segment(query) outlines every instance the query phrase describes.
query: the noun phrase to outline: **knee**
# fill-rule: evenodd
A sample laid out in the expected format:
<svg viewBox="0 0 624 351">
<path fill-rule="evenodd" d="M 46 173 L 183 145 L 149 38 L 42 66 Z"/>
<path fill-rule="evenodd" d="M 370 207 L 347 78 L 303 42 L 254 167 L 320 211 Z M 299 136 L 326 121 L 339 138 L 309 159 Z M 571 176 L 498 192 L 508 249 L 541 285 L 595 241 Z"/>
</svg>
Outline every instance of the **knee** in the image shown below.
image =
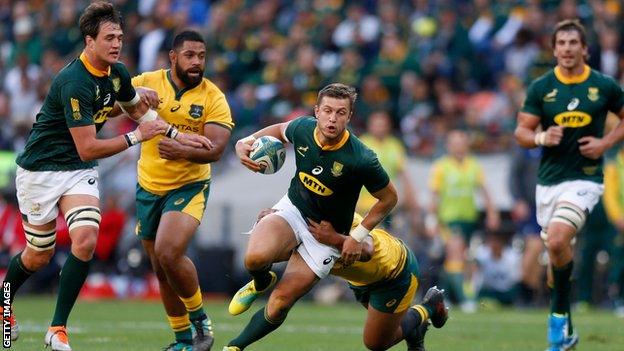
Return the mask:
<svg viewBox="0 0 624 351">
<path fill-rule="evenodd" d="M 263 269 L 272 263 L 268 257 L 261 252 L 253 251 L 248 251 L 245 256 L 245 266 L 248 271 L 255 271 Z"/>
<path fill-rule="evenodd" d="M 157 249 L 155 252 L 159 267 L 161 271 L 165 271 L 176 268 L 178 259 L 181 255 L 170 249 Z"/>
<path fill-rule="evenodd" d="M 367 337 L 365 334 L 363 340 L 365 347 L 369 350 L 376 350 L 374 351 L 381 350 L 385 350 L 389 348 L 389 346 L 385 340 L 378 338 L 371 337 Z"/>
<path fill-rule="evenodd" d="M 79 234 L 72 238 L 72 251 L 78 258 L 86 261 L 91 259 L 95 250 L 97 242 L 97 230 L 93 227 L 85 227 L 85 229 Z"/>
<path fill-rule="evenodd" d="M 54 254 L 54 250 L 48 250 L 44 251 L 31 251 L 29 254 L 23 253 L 21 259 L 26 269 L 34 272 L 39 270 L 49 264 L 50 261 Z"/>
<path fill-rule="evenodd" d="M 275 290 L 271 295 L 268 302 L 267 307 L 267 314 L 271 319 L 280 320 L 284 319 L 293 305 L 295 301 L 291 295 L 286 293 Z"/>
<path fill-rule="evenodd" d="M 560 233 L 555 232 L 553 233 L 549 233 L 547 238 L 546 243 L 548 250 L 556 254 L 564 251 L 570 244 L 570 239 Z"/>
</svg>

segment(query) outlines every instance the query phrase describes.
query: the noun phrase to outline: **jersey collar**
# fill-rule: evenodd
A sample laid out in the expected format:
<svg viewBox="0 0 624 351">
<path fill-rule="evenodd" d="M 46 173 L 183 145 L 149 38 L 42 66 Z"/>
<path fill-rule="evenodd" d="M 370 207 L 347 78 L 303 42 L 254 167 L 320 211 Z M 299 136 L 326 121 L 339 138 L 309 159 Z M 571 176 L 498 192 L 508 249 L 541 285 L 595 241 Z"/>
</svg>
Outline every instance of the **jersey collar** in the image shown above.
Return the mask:
<svg viewBox="0 0 624 351">
<path fill-rule="evenodd" d="M 88 60 L 84 52 L 84 51 L 80 54 L 79 58 L 89 73 L 97 77 L 102 77 L 109 76 L 111 70 L 110 65 L 107 70 L 100 70 L 93 66 Z"/>
<path fill-rule="evenodd" d="M 340 149 L 347 141 L 350 135 L 349 131 L 345 129 L 345 130 L 341 139 L 337 144 L 323 146 L 320 141 L 317 137 L 317 133 L 318 127 L 315 127 L 313 134 L 315 143 L 324 151 L 334 151 Z"/>
<path fill-rule="evenodd" d="M 579 75 L 574 76 L 570 77 L 567 77 L 562 74 L 559 66 L 555 66 L 554 73 L 556 77 L 561 83 L 566 84 L 576 84 L 584 82 L 589 76 L 591 72 L 591 70 L 589 66 L 588 65 L 584 65 L 584 67 L 583 72 Z"/>
</svg>

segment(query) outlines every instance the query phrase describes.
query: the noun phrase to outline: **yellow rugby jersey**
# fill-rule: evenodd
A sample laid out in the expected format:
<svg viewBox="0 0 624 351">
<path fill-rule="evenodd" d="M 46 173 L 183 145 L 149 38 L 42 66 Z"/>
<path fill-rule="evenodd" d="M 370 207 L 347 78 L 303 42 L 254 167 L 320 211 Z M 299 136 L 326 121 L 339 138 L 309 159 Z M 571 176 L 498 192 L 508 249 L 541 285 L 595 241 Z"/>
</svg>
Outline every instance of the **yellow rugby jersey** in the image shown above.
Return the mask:
<svg viewBox="0 0 624 351">
<path fill-rule="evenodd" d="M 385 231 L 381 229 L 375 229 L 370 232 L 373 240 L 374 251 L 370 260 L 366 262 L 357 261 L 350 266 L 344 267 L 339 259 L 331 269 L 331 274 L 344 278 L 351 284 L 355 286 L 363 286 L 378 282 L 395 278 L 400 274 L 405 265 L 407 254 L 406 248 L 401 241 Z"/>
<path fill-rule="evenodd" d="M 214 123 L 231 130 L 234 125 L 229 106 L 223 93 L 211 82 L 204 77 L 200 84 L 190 89 L 178 89 L 173 82 L 170 75 L 170 70 L 158 70 L 144 73 L 133 78 L 132 83 L 134 87 L 143 86 L 156 90 L 161 102 L 156 110 L 160 117 L 181 132 L 198 134 L 203 135 L 204 125 L 208 123 Z M 210 165 L 196 163 L 185 160 L 166 160 L 161 158 L 158 151 L 158 142 L 165 136 L 158 136 L 142 143 L 140 158 L 138 164 L 138 182 L 144 189 L 157 195 L 162 195 L 185 184 L 210 178 Z"/>
</svg>

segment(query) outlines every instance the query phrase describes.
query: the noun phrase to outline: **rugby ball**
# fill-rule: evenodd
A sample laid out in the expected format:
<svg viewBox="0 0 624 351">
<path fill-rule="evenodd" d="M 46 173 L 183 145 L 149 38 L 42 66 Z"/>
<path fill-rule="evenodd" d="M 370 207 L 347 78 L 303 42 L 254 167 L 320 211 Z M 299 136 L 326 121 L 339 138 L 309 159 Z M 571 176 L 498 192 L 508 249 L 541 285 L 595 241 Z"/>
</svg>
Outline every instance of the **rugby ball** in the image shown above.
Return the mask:
<svg viewBox="0 0 624 351">
<path fill-rule="evenodd" d="M 254 141 L 249 157 L 254 161 L 261 165 L 261 170 L 258 172 L 265 174 L 272 174 L 278 171 L 284 163 L 286 155 L 284 144 L 277 138 L 270 136 L 262 136 Z"/>
</svg>

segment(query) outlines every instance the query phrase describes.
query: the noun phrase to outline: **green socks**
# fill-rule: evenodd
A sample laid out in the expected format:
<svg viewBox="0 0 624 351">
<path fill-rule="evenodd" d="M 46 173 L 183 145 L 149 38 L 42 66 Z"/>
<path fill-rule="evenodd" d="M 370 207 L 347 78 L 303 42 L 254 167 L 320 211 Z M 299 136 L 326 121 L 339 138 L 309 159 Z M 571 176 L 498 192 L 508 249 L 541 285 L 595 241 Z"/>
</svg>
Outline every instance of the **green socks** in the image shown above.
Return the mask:
<svg viewBox="0 0 624 351">
<path fill-rule="evenodd" d="M 551 291 L 551 305 L 550 307 L 551 313 L 565 314 L 570 316 L 570 302 L 571 280 L 571 276 L 573 268 L 573 260 L 561 267 L 552 267 L 554 287 Z M 572 324 L 570 318 L 569 327 L 569 333 L 572 334 Z"/>
<path fill-rule="evenodd" d="M 284 319 L 277 321 L 271 320 L 266 316 L 265 307 L 264 307 L 256 312 L 242 332 L 234 339 L 228 343 L 228 346 L 234 346 L 238 347 L 242 350 L 249 345 L 265 336 L 275 330 L 283 323 Z"/>
<path fill-rule="evenodd" d="M 90 262 L 84 262 L 77 258 L 71 253 L 70 253 L 61 271 L 57 301 L 54 317 L 51 326 L 65 326 L 69 315 L 72 309 L 80 291 L 89 272 Z"/>
<path fill-rule="evenodd" d="M 10 283 L 10 303 L 12 303 L 16 292 L 23 284 L 34 272 L 31 271 L 25 268 L 21 259 L 21 252 L 14 256 L 11 260 L 8 267 L 4 282 Z"/>
</svg>

